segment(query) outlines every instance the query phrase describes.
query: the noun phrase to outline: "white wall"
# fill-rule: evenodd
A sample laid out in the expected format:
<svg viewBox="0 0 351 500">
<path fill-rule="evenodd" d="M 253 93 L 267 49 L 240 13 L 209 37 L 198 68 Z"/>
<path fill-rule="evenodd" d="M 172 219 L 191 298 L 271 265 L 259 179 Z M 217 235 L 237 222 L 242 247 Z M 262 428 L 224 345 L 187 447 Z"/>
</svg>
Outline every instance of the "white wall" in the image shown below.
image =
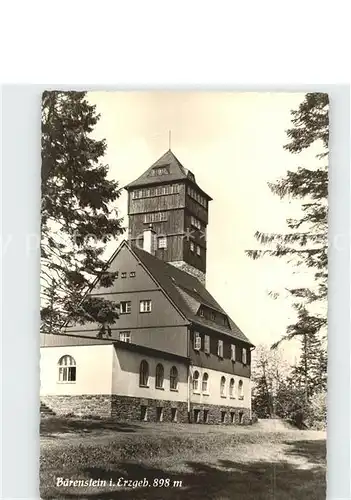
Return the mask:
<svg viewBox="0 0 351 500">
<path fill-rule="evenodd" d="M 40 349 L 40 393 L 42 396 L 47 395 L 73 395 L 96 394 L 111 394 L 112 384 L 112 362 L 114 349 L 112 345 L 92 345 L 88 346 L 76 346 L 44 347 Z M 58 376 L 59 373 L 58 364 L 59 359 L 65 355 L 70 355 L 76 360 L 76 382 L 58 382 Z"/>
<path fill-rule="evenodd" d="M 115 394 L 133 397 L 187 402 L 187 366 L 179 361 L 162 360 L 161 358 L 156 358 L 135 352 L 116 348 L 113 359 L 112 393 Z M 142 360 L 146 360 L 149 365 L 149 388 L 139 387 L 139 374 L 140 364 Z M 160 362 L 164 368 L 164 390 L 155 388 L 155 376 L 156 366 Z M 176 366 L 178 371 L 178 391 L 170 391 L 170 382 L 169 377 L 171 366 Z"/>
<path fill-rule="evenodd" d="M 251 382 L 249 378 L 242 377 L 201 367 L 193 366 L 192 369 L 193 374 L 196 370 L 200 373 L 199 382 L 199 394 L 195 393 L 192 388 L 192 380 L 190 387 L 191 402 L 194 403 L 210 404 L 224 406 L 228 406 L 251 409 Z M 209 374 L 208 385 L 208 395 L 202 394 L 202 377 L 205 372 Z M 220 383 L 222 375 L 226 378 L 225 393 L 225 397 L 221 397 L 220 392 Z M 234 378 L 235 383 L 234 386 L 234 392 L 235 398 L 229 397 L 229 383 L 231 378 Z M 238 388 L 239 380 L 243 380 L 243 391 L 244 399 L 242 400 L 238 398 Z"/>
</svg>

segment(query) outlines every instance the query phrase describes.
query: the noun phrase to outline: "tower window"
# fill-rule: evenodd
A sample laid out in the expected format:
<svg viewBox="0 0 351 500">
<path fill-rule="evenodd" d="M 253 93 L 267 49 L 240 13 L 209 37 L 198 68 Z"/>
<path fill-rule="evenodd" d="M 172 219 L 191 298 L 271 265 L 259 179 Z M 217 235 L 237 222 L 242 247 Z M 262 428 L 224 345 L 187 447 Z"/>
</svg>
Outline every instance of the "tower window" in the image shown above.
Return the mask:
<svg viewBox="0 0 351 500">
<path fill-rule="evenodd" d="M 247 352 L 246 348 L 243 348 L 242 353 L 242 363 L 246 365 L 247 363 Z"/>
<path fill-rule="evenodd" d="M 190 249 L 193 253 L 195 248 L 194 242 L 191 241 L 190 244 Z"/>
<path fill-rule="evenodd" d="M 200 256 L 201 252 L 201 249 L 199 245 L 197 245 L 196 250 L 197 255 Z"/>
<path fill-rule="evenodd" d="M 155 212 L 153 213 L 145 214 L 144 219 L 144 223 L 148 223 L 159 222 L 167 221 L 168 216 L 167 212 Z"/>
<path fill-rule="evenodd" d="M 163 248 L 167 248 L 167 237 L 161 237 L 159 238 L 158 239 L 158 247 L 159 249 Z"/>
<path fill-rule="evenodd" d="M 131 271 L 130 273 L 130 277 L 135 277 L 136 275 L 135 271 Z"/>
<path fill-rule="evenodd" d="M 122 272 L 121 274 L 121 278 L 126 278 L 127 277 L 127 273 L 126 272 Z"/>
<path fill-rule="evenodd" d="M 234 361 L 235 361 L 236 357 L 235 359 L 235 345 L 233 344 L 231 344 L 231 360 Z"/>
<path fill-rule="evenodd" d="M 202 226 L 201 222 L 196 218 L 193 216 L 191 216 L 191 225 L 195 227 L 200 230 Z"/>
</svg>

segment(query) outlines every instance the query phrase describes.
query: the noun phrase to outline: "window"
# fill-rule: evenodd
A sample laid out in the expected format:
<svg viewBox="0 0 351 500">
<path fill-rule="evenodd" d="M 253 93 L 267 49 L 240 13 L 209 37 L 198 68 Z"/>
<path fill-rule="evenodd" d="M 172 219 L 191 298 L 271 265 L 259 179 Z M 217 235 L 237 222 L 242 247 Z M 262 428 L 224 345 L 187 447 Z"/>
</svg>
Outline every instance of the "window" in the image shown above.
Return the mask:
<svg viewBox="0 0 351 500">
<path fill-rule="evenodd" d="M 148 417 L 147 410 L 147 406 L 141 406 L 141 420 L 143 421 L 147 421 Z"/>
<path fill-rule="evenodd" d="M 225 423 L 226 421 L 226 411 L 221 411 L 221 423 Z"/>
<path fill-rule="evenodd" d="M 76 363 L 73 357 L 69 355 L 65 355 L 60 358 L 58 363 L 59 369 L 59 382 L 75 382 L 76 380 Z"/>
<path fill-rule="evenodd" d="M 162 222 L 167 221 L 168 216 L 167 212 L 155 212 L 153 213 L 145 214 L 144 219 L 144 223 Z"/>
<path fill-rule="evenodd" d="M 126 272 L 122 272 L 121 274 L 121 278 L 126 278 L 127 277 L 127 273 Z"/>
<path fill-rule="evenodd" d="M 147 299 L 148 300 L 141 300 L 140 303 L 140 312 L 143 313 L 151 312 L 151 300 Z"/>
<path fill-rule="evenodd" d="M 177 390 L 178 386 L 178 371 L 176 367 L 174 366 L 173 366 L 170 371 L 170 390 Z"/>
<path fill-rule="evenodd" d="M 195 423 L 199 423 L 200 417 L 200 411 L 199 409 L 195 409 L 194 412 L 194 421 Z"/>
<path fill-rule="evenodd" d="M 208 380 L 209 378 L 208 373 L 205 372 L 203 375 L 202 380 L 202 392 L 207 393 L 208 393 Z"/>
<path fill-rule="evenodd" d="M 197 245 L 196 248 L 196 252 L 199 257 L 201 254 L 201 249 L 199 245 Z"/>
<path fill-rule="evenodd" d="M 226 380 L 224 376 L 221 377 L 220 386 L 220 396 L 222 397 L 226 397 L 225 392 L 225 388 Z"/>
<path fill-rule="evenodd" d="M 140 370 L 139 385 L 142 386 L 148 386 L 149 378 L 149 366 L 147 362 L 148 361 L 143 360 L 140 365 Z"/>
<path fill-rule="evenodd" d="M 194 349 L 196 350 L 200 350 L 201 348 L 201 337 L 199 332 L 194 332 Z"/>
<path fill-rule="evenodd" d="M 243 386 L 243 382 L 241 379 L 238 384 L 238 389 L 239 399 L 243 400 L 244 398 Z"/>
<path fill-rule="evenodd" d="M 242 355 L 242 363 L 246 365 L 247 363 L 247 352 L 246 348 L 243 348 Z"/>
<path fill-rule="evenodd" d="M 171 408 L 171 421 L 173 422 L 177 422 L 177 408 Z"/>
<path fill-rule="evenodd" d="M 204 311 L 202 307 L 199 312 L 199 316 L 202 317 L 204 317 Z"/>
<path fill-rule="evenodd" d="M 195 227 L 200 230 L 201 230 L 202 225 L 201 224 L 201 223 L 198 219 L 193 216 L 191 216 L 191 225 Z"/>
<path fill-rule="evenodd" d="M 209 354 L 210 352 L 210 339 L 209 335 L 205 335 L 204 342 L 204 349 L 205 353 Z"/>
<path fill-rule="evenodd" d="M 156 418 L 158 422 L 162 422 L 163 420 L 163 407 L 156 407 Z"/>
<path fill-rule="evenodd" d="M 230 398 L 234 398 L 235 396 L 234 394 L 235 382 L 233 378 L 230 379 L 229 390 L 229 394 Z"/>
<path fill-rule="evenodd" d="M 162 364 L 158 364 L 156 367 L 156 388 L 161 389 L 163 389 L 164 379 L 164 369 Z"/>
<path fill-rule="evenodd" d="M 219 357 L 223 358 L 223 342 L 222 340 L 218 340 L 217 352 L 218 356 Z"/>
<path fill-rule="evenodd" d="M 203 412 L 203 421 L 204 423 L 208 423 L 209 411 L 210 410 L 205 409 Z"/>
<path fill-rule="evenodd" d="M 135 271 L 131 271 L 129 276 L 133 278 L 136 276 L 136 272 Z"/>
<path fill-rule="evenodd" d="M 119 334 L 119 340 L 123 342 L 131 343 L 131 332 L 129 331 L 121 331 Z"/>
<path fill-rule="evenodd" d="M 190 244 L 190 248 L 191 252 L 194 252 L 195 247 L 194 242 L 191 241 Z"/>
<path fill-rule="evenodd" d="M 120 314 L 129 314 L 131 311 L 131 301 L 121 301 L 120 304 Z"/>
<path fill-rule="evenodd" d="M 212 321 L 216 321 L 216 313 L 213 311 L 211 311 L 211 313 L 210 317 Z"/>
<path fill-rule="evenodd" d="M 230 412 L 231 422 L 233 425 L 235 422 L 235 412 Z"/>
<path fill-rule="evenodd" d="M 158 239 L 158 247 L 159 249 L 163 248 L 167 248 L 167 237 L 161 237 L 159 238 Z"/>
<path fill-rule="evenodd" d="M 196 370 L 193 375 L 193 391 L 195 392 L 199 392 L 199 372 Z"/>
<path fill-rule="evenodd" d="M 235 345 L 233 344 L 231 344 L 231 360 L 234 361 L 235 361 Z"/>
</svg>

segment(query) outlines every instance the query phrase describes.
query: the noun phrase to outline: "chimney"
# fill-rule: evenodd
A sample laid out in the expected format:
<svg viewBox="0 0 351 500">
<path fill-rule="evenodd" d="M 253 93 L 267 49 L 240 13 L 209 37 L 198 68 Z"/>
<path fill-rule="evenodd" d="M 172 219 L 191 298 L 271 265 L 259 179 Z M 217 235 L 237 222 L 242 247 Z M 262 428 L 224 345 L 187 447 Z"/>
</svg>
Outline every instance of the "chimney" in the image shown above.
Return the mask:
<svg viewBox="0 0 351 500">
<path fill-rule="evenodd" d="M 148 228 L 148 229 L 144 230 L 143 235 L 143 250 L 153 255 L 155 255 L 156 245 L 156 234 L 153 228 L 151 223 Z"/>
</svg>

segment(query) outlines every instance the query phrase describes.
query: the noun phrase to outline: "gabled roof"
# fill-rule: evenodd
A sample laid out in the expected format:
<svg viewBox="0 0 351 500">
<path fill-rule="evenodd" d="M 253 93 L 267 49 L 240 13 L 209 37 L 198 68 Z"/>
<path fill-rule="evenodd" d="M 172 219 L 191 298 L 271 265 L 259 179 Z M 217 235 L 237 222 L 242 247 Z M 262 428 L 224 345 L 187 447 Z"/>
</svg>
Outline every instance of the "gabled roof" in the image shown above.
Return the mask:
<svg viewBox="0 0 351 500">
<path fill-rule="evenodd" d="M 197 185 L 194 174 L 184 167 L 171 150 L 169 150 L 162 156 L 139 177 L 124 187 L 128 190 L 132 188 L 145 186 L 176 181 L 187 180 Z M 170 170 L 168 174 L 160 175 L 152 175 L 153 170 L 158 167 L 166 167 Z M 210 200 L 213 199 L 197 186 L 202 193 Z"/>
<path fill-rule="evenodd" d="M 133 245 L 131 247 L 126 243 L 132 251 L 153 277 L 176 306 L 188 320 L 198 325 L 233 337 L 249 344 L 253 345 L 234 322 L 226 313 L 210 293 L 206 289 L 198 279 L 170 264 L 161 260 L 149 253 Z M 220 325 L 197 315 L 197 305 L 203 304 L 227 316 L 231 328 Z"/>
</svg>

